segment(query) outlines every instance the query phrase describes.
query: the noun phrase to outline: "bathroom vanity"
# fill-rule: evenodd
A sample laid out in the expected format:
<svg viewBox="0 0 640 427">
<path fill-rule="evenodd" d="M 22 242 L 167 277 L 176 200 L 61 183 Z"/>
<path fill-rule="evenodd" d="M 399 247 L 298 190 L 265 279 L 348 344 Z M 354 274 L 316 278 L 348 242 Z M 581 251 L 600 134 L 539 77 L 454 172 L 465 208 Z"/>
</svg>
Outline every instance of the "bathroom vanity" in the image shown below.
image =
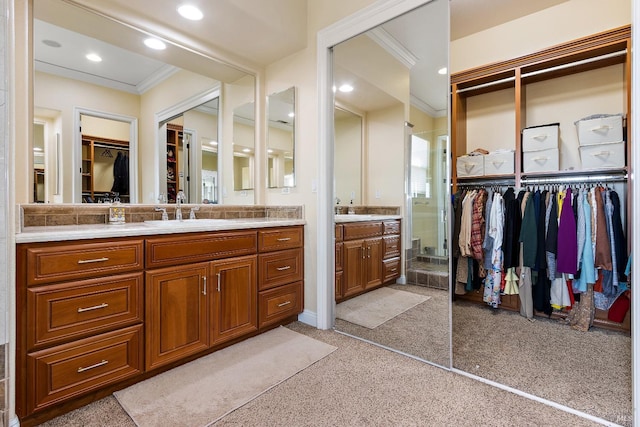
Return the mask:
<svg viewBox="0 0 640 427">
<path fill-rule="evenodd" d="M 300 219 L 252 219 L 139 222 L 116 226 L 106 224 L 47 227 L 28 227 L 17 236 L 16 295 L 17 302 L 16 409 L 23 425 L 31 425 L 106 395 L 113 391 L 279 325 L 292 322 L 303 309 L 303 251 L 304 221 Z"/>
<path fill-rule="evenodd" d="M 340 302 L 351 297 L 361 294 L 394 281 L 400 276 L 401 268 L 401 221 L 398 215 L 372 215 L 348 214 L 335 216 L 335 234 L 336 238 L 335 251 L 336 266 L 335 293 L 336 302 Z"/>
</svg>

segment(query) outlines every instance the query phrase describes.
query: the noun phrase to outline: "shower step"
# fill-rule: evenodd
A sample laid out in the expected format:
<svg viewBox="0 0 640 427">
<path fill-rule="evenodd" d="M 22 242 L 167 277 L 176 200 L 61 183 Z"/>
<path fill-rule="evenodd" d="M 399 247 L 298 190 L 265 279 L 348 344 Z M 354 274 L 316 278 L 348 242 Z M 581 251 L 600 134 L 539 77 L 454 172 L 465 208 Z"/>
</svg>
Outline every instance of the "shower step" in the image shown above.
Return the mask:
<svg viewBox="0 0 640 427">
<path fill-rule="evenodd" d="M 447 290 L 449 287 L 449 275 L 448 270 L 444 271 L 439 269 L 435 270 L 417 269 L 411 268 L 407 270 L 407 283 L 422 286 L 439 289 Z"/>
</svg>

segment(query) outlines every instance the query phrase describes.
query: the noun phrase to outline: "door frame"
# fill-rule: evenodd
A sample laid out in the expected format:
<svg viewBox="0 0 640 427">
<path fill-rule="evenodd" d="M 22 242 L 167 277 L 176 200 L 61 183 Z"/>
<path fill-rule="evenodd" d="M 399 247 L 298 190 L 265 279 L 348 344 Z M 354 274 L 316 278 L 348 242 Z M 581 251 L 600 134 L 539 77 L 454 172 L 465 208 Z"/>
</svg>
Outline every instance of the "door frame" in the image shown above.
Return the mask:
<svg viewBox="0 0 640 427">
<path fill-rule="evenodd" d="M 72 199 L 74 203 L 82 203 L 82 174 L 75 171 L 81 171 L 82 165 L 82 140 L 81 117 L 82 115 L 121 122 L 129 124 L 129 203 L 133 204 L 138 202 L 138 184 L 139 180 L 138 173 L 138 119 L 135 117 L 89 109 L 75 106 L 73 112 L 74 122 L 73 176 L 72 183 Z"/>
</svg>

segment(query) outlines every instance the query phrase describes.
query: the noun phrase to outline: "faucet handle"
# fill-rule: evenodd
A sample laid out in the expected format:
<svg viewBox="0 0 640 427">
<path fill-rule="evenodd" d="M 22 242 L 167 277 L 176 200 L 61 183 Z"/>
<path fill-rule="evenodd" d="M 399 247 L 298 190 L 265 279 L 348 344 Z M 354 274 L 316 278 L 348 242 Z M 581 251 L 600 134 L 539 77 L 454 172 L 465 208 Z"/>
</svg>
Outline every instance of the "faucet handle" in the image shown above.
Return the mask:
<svg viewBox="0 0 640 427">
<path fill-rule="evenodd" d="M 183 190 L 179 190 L 176 196 L 176 201 L 184 202 L 186 199 L 186 198 L 185 194 Z"/>
<path fill-rule="evenodd" d="M 191 208 L 190 212 L 189 219 L 196 219 L 195 211 L 199 211 L 199 206 L 195 206 Z"/>
<path fill-rule="evenodd" d="M 158 198 L 159 203 L 163 203 L 163 204 L 167 202 L 167 200 L 165 194 L 162 192 L 160 192 Z"/>
<path fill-rule="evenodd" d="M 168 215 L 166 211 L 166 208 L 157 206 L 155 207 L 155 211 L 162 212 L 162 220 L 164 221 L 168 220 Z"/>
</svg>

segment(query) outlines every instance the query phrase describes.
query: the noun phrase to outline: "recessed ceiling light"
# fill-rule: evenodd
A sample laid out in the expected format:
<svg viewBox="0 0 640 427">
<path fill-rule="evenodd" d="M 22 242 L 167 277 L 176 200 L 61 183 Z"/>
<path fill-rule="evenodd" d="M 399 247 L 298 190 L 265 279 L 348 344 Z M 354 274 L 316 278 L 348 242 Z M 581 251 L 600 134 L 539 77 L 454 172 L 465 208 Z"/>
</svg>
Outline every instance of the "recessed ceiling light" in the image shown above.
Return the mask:
<svg viewBox="0 0 640 427">
<path fill-rule="evenodd" d="M 192 5 L 181 5 L 177 10 L 181 16 L 187 19 L 196 21 L 203 19 L 203 14 L 201 10 L 196 7 Z"/>
<path fill-rule="evenodd" d="M 98 54 L 92 53 L 90 53 L 86 55 L 86 57 L 87 59 L 93 62 L 101 62 L 102 60 L 102 59 Z"/>
<path fill-rule="evenodd" d="M 155 50 L 162 50 L 166 49 L 166 44 L 162 41 L 158 39 L 154 38 L 148 38 L 144 40 L 144 44 L 148 47 Z"/>
<path fill-rule="evenodd" d="M 268 154 L 269 153 L 273 153 L 273 149 L 267 149 Z"/>
<path fill-rule="evenodd" d="M 352 92 L 354 90 L 353 86 L 352 86 L 348 84 L 344 84 L 339 87 L 339 91 L 343 92 L 344 93 Z"/>
<path fill-rule="evenodd" d="M 295 116 L 294 112 L 290 112 L 289 114 L 288 112 L 288 117 L 293 118 Z"/>
<path fill-rule="evenodd" d="M 44 150 L 40 147 L 35 147 L 34 146 L 33 151 L 39 152 L 41 152 Z"/>
<path fill-rule="evenodd" d="M 61 45 L 58 41 L 46 39 L 42 41 L 42 43 L 50 47 L 57 48 L 61 47 Z"/>
<path fill-rule="evenodd" d="M 218 142 L 216 141 L 210 141 L 209 144 L 213 146 L 217 146 L 218 144 Z"/>
<path fill-rule="evenodd" d="M 251 150 L 248 148 L 244 148 L 242 151 L 246 153 L 249 153 Z"/>
<path fill-rule="evenodd" d="M 438 69 L 438 74 L 443 75 L 447 74 L 447 70 L 448 71 L 446 67 L 445 67 Z"/>
</svg>

